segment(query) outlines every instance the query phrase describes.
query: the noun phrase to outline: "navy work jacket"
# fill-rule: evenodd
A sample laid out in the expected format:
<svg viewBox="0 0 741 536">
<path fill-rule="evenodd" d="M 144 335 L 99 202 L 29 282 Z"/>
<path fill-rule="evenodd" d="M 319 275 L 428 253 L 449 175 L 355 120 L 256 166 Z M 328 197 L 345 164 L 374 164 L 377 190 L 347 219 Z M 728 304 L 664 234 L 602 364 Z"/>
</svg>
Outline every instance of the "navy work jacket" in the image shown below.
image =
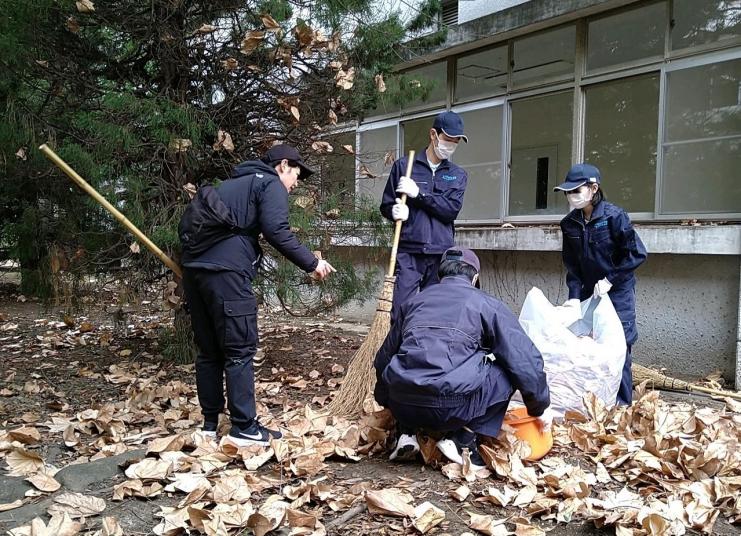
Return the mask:
<svg viewBox="0 0 741 536">
<path fill-rule="evenodd" d="M 640 238 L 635 231 L 627 214 L 621 208 L 603 200 L 594 208 L 591 219 L 587 224 L 584 219 L 581 208 L 571 211 L 560 223 L 563 236 L 563 261 L 567 271 L 567 284 L 569 291 L 569 299 L 585 299 L 592 295 L 595 284 L 603 278 L 607 278 L 616 290 L 622 287 L 633 286 L 635 282 L 634 271 L 647 259 L 647 252 Z"/>
<path fill-rule="evenodd" d="M 454 245 L 454 223 L 462 207 L 464 194 L 467 183 L 467 174 L 462 168 L 448 160 L 443 160 L 434 175 L 428 163 L 425 149 L 417 153 L 412 170 L 412 178 L 419 187 L 420 192 L 417 197 L 406 199 L 410 208 L 408 220 L 402 225 L 399 247 L 399 251 L 410 253 L 441 254 Z M 391 209 L 400 195 L 396 191 L 400 177 L 406 173 L 407 157 L 403 157 L 393 164 L 384 192 L 380 208 L 382 215 L 392 221 Z"/>
<path fill-rule="evenodd" d="M 375 395 L 379 404 L 388 405 L 389 398 L 400 403 L 431 407 L 454 407 L 464 405 L 487 381 L 487 374 L 498 372 L 490 370 L 495 365 L 507 375 L 493 387 L 506 392 L 488 394 L 491 400 L 507 400 L 513 388 L 520 390 L 530 415 L 539 417 L 551 403 L 541 354 L 525 333 L 513 313 L 500 301 L 473 286 L 465 276 L 446 276 L 438 284 L 428 287 L 401 306 L 399 321 L 395 322 L 375 358 L 374 364 L 377 375 Z M 496 357 L 493 366 L 486 356 L 491 353 Z"/>
<path fill-rule="evenodd" d="M 236 167 L 231 178 L 220 183 L 216 189 L 223 202 L 232 212 L 239 227 L 244 229 L 255 228 L 254 236 L 233 235 L 219 242 L 200 255 L 193 257 L 183 255 L 182 266 L 215 270 L 229 270 L 242 273 L 251 279 L 255 276 L 259 255 L 258 236 L 261 232 L 265 239 L 283 255 L 306 272 L 312 272 L 319 262 L 315 255 L 300 243 L 290 228 L 288 219 L 289 213 L 288 192 L 274 169 L 260 160 L 244 162 Z"/>
</svg>

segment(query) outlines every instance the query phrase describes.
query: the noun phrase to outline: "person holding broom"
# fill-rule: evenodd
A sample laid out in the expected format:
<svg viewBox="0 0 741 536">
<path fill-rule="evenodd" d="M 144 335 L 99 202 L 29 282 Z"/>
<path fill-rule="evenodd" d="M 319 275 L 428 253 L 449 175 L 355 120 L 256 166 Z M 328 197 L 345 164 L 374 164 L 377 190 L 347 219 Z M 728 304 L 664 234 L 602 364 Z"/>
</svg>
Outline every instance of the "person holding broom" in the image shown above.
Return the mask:
<svg viewBox="0 0 741 536">
<path fill-rule="evenodd" d="M 567 198 L 571 212 L 560 221 L 563 237 L 562 257 L 567 273 L 566 279 L 569 293 L 565 306 L 579 307 L 581 301 L 590 297 L 609 296 L 622 323 L 627 345 L 626 357 L 616 403 L 629 406 L 632 402 L 632 361 L 631 350 L 638 338 L 635 307 L 635 271 L 647 258 L 646 248 L 635 231 L 627 214 L 623 209 L 606 201 L 601 186 L 601 176 L 598 168 L 585 162 L 574 166 L 570 169 L 563 183 L 555 187 L 553 191 L 563 191 Z"/>
<path fill-rule="evenodd" d="M 199 402 L 204 416 L 203 435 L 216 437 L 218 418 L 225 405 L 223 383 L 226 375 L 227 402 L 232 426 L 229 435 L 229 440 L 239 446 L 268 445 L 271 438 L 281 438 L 281 432 L 265 428 L 256 418 L 253 359 L 257 348 L 257 303 L 251 287 L 261 255 L 258 239 L 260 232 L 268 242 L 293 263 L 316 279 L 322 280 L 336 270 L 325 260 L 321 260 L 299 242 L 290 228 L 288 195 L 300 179 L 304 179 L 314 172 L 304 164 L 298 151 L 290 145 L 275 145 L 260 160 L 243 162 L 235 168 L 232 178 L 221 183 L 216 187 L 202 186 L 181 219 L 179 234 L 182 246 L 183 283 L 199 353 L 196 360 L 196 379 Z"/>
<path fill-rule="evenodd" d="M 438 272 L 440 283 L 427 288 L 401 305 L 399 316 L 375 357 L 376 385 L 374 394 L 377 402 L 390 410 L 397 421 L 397 442 L 390 456 L 390 460 L 409 460 L 420 451 L 415 432 L 420 429 L 447 433 L 437 444 L 437 448 L 451 461 L 462 463 L 463 449 L 469 449 L 471 463 L 475 470 L 486 466 L 478 451 L 479 435 L 496 436 L 500 430 L 511 396 L 516 388 L 520 391 L 529 415 L 537 417 L 543 430 L 551 426 L 550 396 L 541 354 L 525 333 L 513 313 L 501 302 L 478 288 L 480 261 L 473 251 L 453 246 L 443 254 Z"/>
<path fill-rule="evenodd" d="M 401 158 L 394 163 L 387 182 L 380 207 L 383 216 L 392 221 L 403 221 L 396 262 L 395 283 L 390 319 L 392 324 L 397 320 L 400 306 L 416 293 L 431 284 L 438 282 L 437 270 L 440 264 L 440 255 L 454 244 L 454 223 L 462 207 L 467 180 L 466 172 L 450 160 L 460 141 L 468 141 L 461 118 L 456 112 L 446 111 L 437 116 L 429 132 L 429 144 L 424 151 L 420 151 L 413 164 L 411 176 L 404 176 L 407 165 L 407 157 Z M 407 195 L 406 205 L 401 200 L 401 194 Z"/>
</svg>

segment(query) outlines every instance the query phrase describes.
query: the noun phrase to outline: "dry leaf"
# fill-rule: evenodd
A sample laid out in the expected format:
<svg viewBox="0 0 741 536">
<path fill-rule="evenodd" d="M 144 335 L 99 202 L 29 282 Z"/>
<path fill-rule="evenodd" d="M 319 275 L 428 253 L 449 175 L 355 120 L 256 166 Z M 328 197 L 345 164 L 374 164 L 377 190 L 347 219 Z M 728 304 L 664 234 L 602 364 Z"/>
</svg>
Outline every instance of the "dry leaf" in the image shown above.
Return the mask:
<svg viewBox="0 0 741 536">
<path fill-rule="evenodd" d="M 412 524 L 419 532 L 423 534 L 427 532 L 432 528 L 443 522 L 445 518 L 445 512 L 431 503 L 429 502 L 425 502 L 414 508 L 414 515 L 412 519 Z"/>
<path fill-rule="evenodd" d="M 346 153 L 351 154 L 356 154 L 352 145 L 342 145 L 342 146 Z"/>
<path fill-rule="evenodd" d="M 27 153 L 25 147 L 20 147 L 15 154 L 15 156 L 19 159 L 24 161 L 27 160 Z"/>
<path fill-rule="evenodd" d="M 155 439 L 148 445 L 147 454 L 154 453 L 160 453 L 168 451 L 180 451 L 186 443 L 186 438 L 181 435 L 175 435 Z"/>
<path fill-rule="evenodd" d="M 336 73 L 335 77 L 336 85 L 344 90 L 348 90 L 352 88 L 354 84 L 355 69 L 352 67 L 345 71 L 341 69 Z"/>
<path fill-rule="evenodd" d="M 266 14 L 261 17 L 263 24 L 268 32 L 278 32 L 281 28 L 278 22 L 271 16 Z"/>
<path fill-rule="evenodd" d="M 37 472 L 43 468 L 44 463 L 40 456 L 33 452 L 28 451 L 22 448 L 15 448 L 5 456 L 5 460 L 10 469 L 9 476 L 28 476 Z"/>
<path fill-rule="evenodd" d="M 472 513 L 470 513 L 469 527 L 473 529 L 489 536 L 506 536 L 510 534 L 505 525 L 504 525 L 508 518 L 500 519 L 496 519 L 490 515 L 483 515 Z"/>
<path fill-rule="evenodd" d="M 386 86 L 382 74 L 377 74 L 374 78 L 375 83 L 377 91 L 380 93 L 382 93 L 386 91 Z"/>
<path fill-rule="evenodd" d="M 230 57 L 225 60 L 222 60 L 221 63 L 223 68 L 228 71 L 235 70 L 239 68 L 239 64 L 238 60 L 232 57 Z"/>
<path fill-rule="evenodd" d="M 334 149 L 331 144 L 325 141 L 316 141 L 312 143 L 312 149 L 319 154 L 323 154 L 332 153 Z"/>
<path fill-rule="evenodd" d="M 154 480 L 164 480 L 171 471 L 173 463 L 153 458 L 146 458 L 141 461 L 130 466 L 126 469 L 125 474 L 129 479 Z"/>
<path fill-rule="evenodd" d="M 229 133 L 222 130 L 219 130 L 217 134 L 217 141 L 213 145 L 214 151 L 218 151 L 225 150 L 229 152 L 233 152 L 235 148 L 231 135 Z"/>
<path fill-rule="evenodd" d="M 6 503 L 0 504 L 0 512 L 2 512 L 12 510 L 18 508 L 23 505 L 23 501 L 19 499 L 10 503 Z"/>
<path fill-rule="evenodd" d="M 52 506 L 47 510 L 51 514 L 57 513 L 62 514 L 67 513 L 71 518 L 92 516 L 98 514 L 105 510 L 106 505 L 103 499 L 74 492 L 67 492 L 54 497 Z"/>
<path fill-rule="evenodd" d="M 182 153 L 187 151 L 192 145 L 192 141 L 189 139 L 182 139 L 176 138 L 171 140 L 169 145 L 169 149 L 177 153 Z"/>
<path fill-rule="evenodd" d="M 330 125 L 336 125 L 338 121 L 338 117 L 334 111 L 330 109 L 328 113 L 328 117 Z"/>
<path fill-rule="evenodd" d="M 471 492 L 470 488 L 464 484 L 455 489 L 449 492 L 451 496 L 460 502 L 465 501 L 468 496 L 469 496 Z"/>
<path fill-rule="evenodd" d="M 257 47 L 261 44 L 265 37 L 265 31 L 252 31 L 247 33 L 247 34 L 241 43 L 240 48 L 243 53 L 247 55 L 251 54 Z"/>
<path fill-rule="evenodd" d="M 366 492 L 365 498 L 369 512 L 375 514 L 403 517 L 414 517 L 414 507 L 410 504 L 414 499 L 408 492 L 393 488 L 381 490 L 370 490 Z"/>
<path fill-rule="evenodd" d="M 295 106 L 290 106 L 290 112 L 293 117 L 297 123 L 300 119 L 300 113 L 297 107 Z"/>
<path fill-rule="evenodd" d="M 197 29 L 194 33 L 197 34 L 203 35 L 211 33 L 218 29 L 216 28 L 218 27 L 208 24 L 202 24 L 202 26 Z"/>
<path fill-rule="evenodd" d="M 66 26 L 69 31 L 73 33 L 78 33 L 80 29 L 80 25 L 78 21 L 75 16 L 69 16 L 66 22 Z"/>
<path fill-rule="evenodd" d="M 67 513 L 61 514 L 53 514 L 47 526 L 40 517 L 33 519 L 30 525 L 19 527 L 8 532 L 12 536 L 73 536 L 79 533 L 82 528 L 82 523 L 73 521 Z"/>
<path fill-rule="evenodd" d="M 77 0 L 76 3 L 76 7 L 79 12 L 84 13 L 90 13 L 95 11 L 94 3 L 90 0 Z"/>
<path fill-rule="evenodd" d="M 41 491 L 49 493 L 57 491 L 61 486 L 61 484 L 53 478 L 53 477 L 42 472 L 39 472 L 26 479 L 29 482 L 35 487 Z"/>
<path fill-rule="evenodd" d="M 119 523 L 117 519 L 113 517 L 108 516 L 103 518 L 101 530 L 96 532 L 95 536 L 124 536 L 123 530 Z"/>
<path fill-rule="evenodd" d="M 26 444 L 33 444 L 37 443 L 41 440 L 41 436 L 39 432 L 36 428 L 27 426 L 22 426 L 22 427 L 9 431 L 8 434 L 11 439 Z"/>
<path fill-rule="evenodd" d="M 140 247 L 138 243 L 137 242 L 133 242 L 130 246 L 130 249 L 132 253 L 136 254 L 140 253 Z"/>
</svg>

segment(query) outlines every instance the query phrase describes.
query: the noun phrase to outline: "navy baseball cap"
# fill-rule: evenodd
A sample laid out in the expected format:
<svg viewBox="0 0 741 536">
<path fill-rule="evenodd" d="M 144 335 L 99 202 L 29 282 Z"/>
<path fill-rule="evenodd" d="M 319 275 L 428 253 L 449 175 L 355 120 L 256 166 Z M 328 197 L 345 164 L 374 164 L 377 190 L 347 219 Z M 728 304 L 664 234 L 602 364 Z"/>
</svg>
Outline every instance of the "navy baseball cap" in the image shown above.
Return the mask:
<svg viewBox="0 0 741 536">
<path fill-rule="evenodd" d="M 478 272 L 480 272 L 480 262 L 476 254 L 470 249 L 455 246 L 448 249 L 443 255 L 441 262 L 448 260 L 463 262 L 473 267 Z"/>
<path fill-rule="evenodd" d="M 600 184 L 601 178 L 598 168 L 592 165 L 585 163 L 580 163 L 572 167 L 567 174 L 564 182 L 558 186 L 554 187 L 554 191 L 562 191 L 569 192 L 578 188 L 586 184 Z"/>
<path fill-rule="evenodd" d="M 446 111 L 437 115 L 433 124 L 433 128 L 441 130 L 446 135 L 453 138 L 460 138 L 467 143 L 468 139 L 464 132 L 464 125 L 462 119 L 457 113 L 450 111 Z"/>
<path fill-rule="evenodd" d="M 270 148 L 261 159 L 265 163 L 271 166 L 275 166 L 283 160 L 285 159 L 292 163 L 295 163 L 300 169 L 299 179 L 303 180 L 307 178 L 315 172 L 304 163 L 300 154 L 296 148 L 290 145 L 284 144 L 279 144 Z"/>
</svg>

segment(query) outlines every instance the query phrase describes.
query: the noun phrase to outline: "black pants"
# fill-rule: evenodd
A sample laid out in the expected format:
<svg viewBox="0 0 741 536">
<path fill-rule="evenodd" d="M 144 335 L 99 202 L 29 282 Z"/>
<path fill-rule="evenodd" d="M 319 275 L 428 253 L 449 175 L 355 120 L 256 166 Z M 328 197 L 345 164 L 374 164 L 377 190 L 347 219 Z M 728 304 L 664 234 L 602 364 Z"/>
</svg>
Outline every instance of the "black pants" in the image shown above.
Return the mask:
<svg viewBox="0 0 741 536">
<path fill-rule="evenodd" d="M 251 286 L 251 282 L 247 276 L 231 271 L 213 271 L 195 268 L 185 268 L 183 281 L 190 312 L 195 341 L 199 350 L 196 362 L 196 382 L 199 401 L 206 422 L 217 422 L 219 413 L 223 412 L 225 402 L 223 384 L 226 375 L 227 402 L 232 424 L 240 429 L 249 425 L 256 415 L 253 360 L 258 343 L 257 322 L 257 305 Z"/>
<path fill-rule="evenodd" d="M 441 263 L 442 254 L 419 254 L 398 252 L 395 274 L 396 278 L 390 317 L 392 325 L 399 316 L 399 309 L 406 301 L 428 286 L 439 282 L 438 269 Z"/>
</svg>

